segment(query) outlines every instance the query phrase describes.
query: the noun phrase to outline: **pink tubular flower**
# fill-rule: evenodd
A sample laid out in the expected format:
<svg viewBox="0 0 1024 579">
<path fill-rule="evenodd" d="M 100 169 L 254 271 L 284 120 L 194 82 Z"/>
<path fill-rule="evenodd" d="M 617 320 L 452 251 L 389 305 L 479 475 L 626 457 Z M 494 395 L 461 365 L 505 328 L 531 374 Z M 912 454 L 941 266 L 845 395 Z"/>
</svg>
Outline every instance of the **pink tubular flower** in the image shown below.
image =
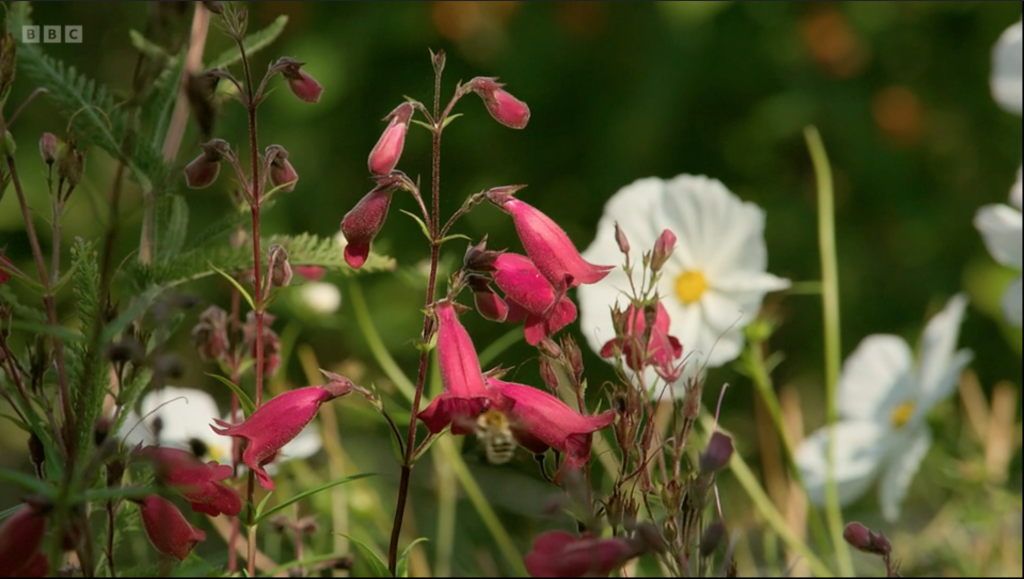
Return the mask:
<svg viewBox="0 0 1024 579">
<path fill-rule="evenodd" d="M 519 187 L 507 187 L 489 190 L 486 195 L 491 202 L 512 216 L 518 234 L 527 254 L 547 280 L 556 288 L 573 287 L 583 284 L 592 284 L 603 279 L 614 266 L 600 266 L 589 263 L 582 258 L 565 231 L 546 215 L 535 208 L 515 198 L 511 194 Z"/>
<path fill-rule="evenodd" d="M 197 543 L 205 540 L 206 536 L 204 532 L 190 525 L 174 504 L 165 498 L 155 495 L 151 495 L 141 500 L 139 504 L 141 516 L 147 536 L 152 544 L 160 553 L 183 561 L 189 554 Z"/>
<path fill-rule="evenodd" d="M 242 423 L 234 425 L 214 419 L 220 428 L 212 427 L 218 434 L 243 438 L 248 443 L 243 453 L 243 460 L 256 474 L 261 485 L 268 490 L 274 490 L 274 483 L 263 467 L 274 459 L 279 450 L 296 436 L 316 415 L 321 404 L 351 392 L 355 386 L 345 378 L 337 377 L 328 384 L 321 386 L 311 386 L 290 391 L 275 397 L 259 408 Z"/>
<path fill-rule="evenodd" d="M 580 468 L 586 464 L 590 456 L 592 433 L 609 425 L 616 419 L 613 409 L 594 416 L 583 415 L 573 410 L 555 396 L 530 386 L 488 378 L 487 385 L 497 394 L 497 408 L 510 417 L 513 433 L 520 445 L 537 454 L 545 452 L 549 447 L 565 454 L 566 459 L 555 480 L 567 469 L 574 470 Z"/>
<path fill-rule="evenodd" d="M 435 310 L 438 326 L 437 351 L 444 392 L 433 400 L 418 416 L 432 433 L 438 433 L 451 423 L 451 434 L 470 434 L 474 429 L 471 423 L 482 412 L 488 408 L 492 401 L 492 394 L 485 386 L 477 355 L 469 335 L 459 321 L 453 303 L 447 300 L 436 303 Z"/>
<path fill-rule="evenodd" d="M 504 292 L 509 309 L 506 319 L 510 321 L 524 320 L 524 330 L 526 341 L 531 345 L 536 345 L 543 339 L 552 335 L 576 319 L 577 310 L 573 302 L 563 295 L 559 295 L 530 259 L 522 255 L 511 253 L 503 253 L 494 260 L 494 282 Z"/>
<path fill-rule="evenodd" d="M 315 282 L 320 280 L 326 275 L 326 270 L 323 266 L 305 265 L 297 265 L 293 267 L 294 272 L 309 281 Z"/>
<path fill-rule="evenodd" d="M 33 504 L 25 504 L 0 525 L 0 577 L 12 577 L 45 576 L 45 571 L 41 576 L 36 567 L 38 555 L 42 555 L 40 550 L 46 529 L 46 519 Z"/>
<path fill-rule="evenodd" d="M 488 111 L 495 120 L 508 127 L 516 129 L 525 128 L 530 118 L 530 111 L 527 105 L 502 89 L 505 83 L 498 83 L 496 77 L 476 77 L 470 81 L 469 86 L 483 101 Z"/>
<path fill-rule="evenodd" d="M 525 564 L 530 575 L 534 577 L 604 577 L 643 552 L 643 548 L 635 543 L 620 537 L 601 539 L 587 536 L 578 538 L 564 531 L 548 531 L 535 538 L 532 551 L 525 556 Z"/>
<path fill-rule="evenodd" d="M 190 453 L 179 449 L 160 447 L 146 447 L 141 450 L 142 455 L 153 460 L 157 478 L 167 485 L 173 487 L 187 500 L 194 511 L 216 516 L 223 514 L 234 517 L 241 511 L 242 503 L 236 492 L 222 482 L 218 482 L 232 477 L 232 467 L 214 462 L 203 463 Z"/>
<path fill-rule="evenodd" d="M 630 306 L 626 316 L 629 335 L 608 341 L 601 349 L 600 355 L 605 358 L 613 357 L 617 350 L 621 351 L 627 365 L 631 370 L 638 371 L 649 364 L 657 368 L 665 368 L 671 366 L 672 362 L 682 355 L 682 347 L 677 338 L 668 335 L 670 320 L 669 316 L 663 305 L 659 301 L 656 311 L 654 325 L 650 331 L 646 351 L 636 352 L 635 347 L 640 345 L 643 336 L 647 328 L 645 312 Z"/>
<path fill-rule="evenodd" d="M 406 102 L 400 105 L 383 119 L 390 122 L 369 155 L 368 164 L 370 172 L 376 175 L 386 175 L 391 173 L 395 168 L 404 148 L 404 143 L 409 123 L 415 109 L 411 103 Z"/>
<path fill-rule="evenodd" d="M 371 242 L 384 224 L 390 204 L 393 192 L 399 187 L 396 180 L 381 180 L 375 188 L 358 202 L 344 217 L 341 222 L 341 230 L 347 241 L 344 251 L 344 257 L 347 264 L 353 268 L 359 268 L 364 264 L 369 254 Z"/>
</svg>

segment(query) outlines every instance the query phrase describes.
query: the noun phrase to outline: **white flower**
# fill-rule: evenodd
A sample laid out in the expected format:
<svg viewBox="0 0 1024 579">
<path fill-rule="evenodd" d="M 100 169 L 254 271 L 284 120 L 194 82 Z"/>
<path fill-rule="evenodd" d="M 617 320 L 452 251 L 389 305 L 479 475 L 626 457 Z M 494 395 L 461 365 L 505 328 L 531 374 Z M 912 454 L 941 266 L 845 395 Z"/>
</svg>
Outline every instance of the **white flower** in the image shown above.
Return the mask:
<svg viewBox="0 0 1024 579">
<path fill-rule="evenodd" d="M 846 506 L 861 497 L 879 477 L 879 500 L 883 514 L 890 521 L 898 518 L 901 504 L 911 481 L 933 440 L 925 420 L 929 411 L 954 391 L 960 374 L 973 357 L 969 350 L 956 351 L 959 329 L 967 303 L 966 296 L 959 294 L 951 299 L 944 310 L 930 320 L 923 333 L 919 360 L 915 362 L 909 345 L 901 337 L 877 333 L 865 338 L 845 362 L 838 386 L 837 404 L 840 420 L 834 426 L 834 471 L 840 503 Z M 824 504 L 827 467 L 826 456 L 828 429 L 823 427 L 804 440 L 795 453 L 811 501 L 819 505 Z"/>
<path fill-rule="evenodd" d="M 992 57 L 992 70 L 990 78 L 990 84 L 994 99 L 1006 110 L 1018 115 L 1022 115 L 1022 23 L 1019 21 L 1007 29 L 1001 36 L 994 47 Z"/>
<path fill-rule="evenodd" d="M 120 437 L 130 447 L 140 444 L 157 445 L 191 451 L 199 458 L 213 460 L 223 464 L 230 464 L 232 440 L 228 437 L 216 434 L 211 427 L 213 419 L 221 416 L 215 400 L 206 392 L 195 389 L 167 386 L 143 396 L 138 413 L 130 412 L 119 432 Z M 316 422 L 311 422 L 291 441 L 283 447 L 274 463 L 308 457 L 316 453 L 323 445 Z M 230 422 L 230 416 L 224 416 L 224 420 Z M 273 472 L 273 468 L 267 468 L 268 472 Z"/>
<path fill-rule="evenodd" d="M 766 293 L 790 287 L 789 281 L 766 273 L 767 253 L 763 236 L 765 213 L 754 204 L 742 202 L 719 181 L 702 176 L 680 175 L 670 180 L 651 178 L 641 179 L 621 189 L 605 205 L 595 240 L 582 255 L 588 262 L 608 264 L 623 263 L 623 258 L 615 239 L 614 228 L 616 221 L 630 242 L 632 263 L 640 265 L 642 252 L 651 250 L 662 231 L 669 228 L 677 237 L 676 249 L 663 268 L 658 293 L 671 320 L 669 334 L 679 339 L 688 358 L 687 367 L 691 373 L 703 365 L 718 367 L 738 357 L 744 343 L 743 328 L 757 316 Z M 629 281 L 624 271 L 618 267 L 599 283 L 580 286 L 578 290 L 582 330 L 595 353 L 615 335 L 609 312 L 612 305 L 628 306 Z M 653 383 L 654 374 L 650 371 L 647 384 Z"/>
<path fill-rule="evenodd" d="M 301 285 L 298 290 L 300 300 L 313 312 L 319 315 L 329 315 L 335 313 L 341 305 L 341 294 L 337 287 L 333 284 L 325 282 L 312 282 Z"/>
<path fill-rule="evenodd" d="M 1017 270 L 1022 270 L 1022 223 L 1021 172 L 1019 169 L 1016 183 L 1011 191 L 1010 199 L 1013 206 L 992 204 L 981 207 L 975 216 L 974 225 L 982 234 L 986 246 L 995 260 L 1002 265 Z M 1019 328 L 1024 322 L 1022 311 L 1022 280 L 1019 275 L 1005 291 L 1002 300 L 1002 307 L 1007 323 Z"/>
</svg>

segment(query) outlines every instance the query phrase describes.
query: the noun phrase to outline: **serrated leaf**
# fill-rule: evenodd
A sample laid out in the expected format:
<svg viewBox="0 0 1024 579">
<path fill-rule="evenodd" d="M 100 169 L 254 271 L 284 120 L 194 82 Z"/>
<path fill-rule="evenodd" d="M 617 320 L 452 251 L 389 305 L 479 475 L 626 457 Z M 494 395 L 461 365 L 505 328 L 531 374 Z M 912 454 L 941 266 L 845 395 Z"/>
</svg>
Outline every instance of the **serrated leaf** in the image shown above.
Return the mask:
<svg viewBox="0 0 1024 579">
<path fill-rule="evenodd" d="M 376 473 L 361 473 L 329 482 L 307 490 L 290 497 L 259 515 L 256 520 L 255 524 L 286 508 L 292 504 L 298 501 L 339 485 L 376 475 Z"/>
<path fill-rule="evenodd" d="M 188 223 L 188 206 L 186 200 L 180 195 L 171 194 L 163 196 L 157 201 L 155 222 L 156 226 L 156 243 L 155 252 L 159 261 L 165 262 L 171 257 L 180 253 L 186 239 Z"/>
<path fill-rule="evenodd" d="M 429 230 L 427 226 L 421 218 L 410 212 L 405 210 L 399 210 L 404 214 L 410 217 L 416 221 L 420 227 L 421 231 L 429 243 L 431 240 L 431 236 Z"/>
<path fill-rule="evenodd" d="M 222 376 L 211 373 L 206 373 L 206 375 L 216 379 L 224 384 L 238 396 L 239 402 L 246 416 L 251 416 L 255 409 L 255 405 L 246 392 L 239 386 L 235 384 L 230 380 Z"/>
<path fill-rule="evenodd" d="M 354 563 L 357 565 L 364 561 L 368 567 L 367 571 L 370 573 L 367 577 L 392 577 L 386 565 L 377 555 L 373 550 L 363 543 L 348 535 L 342 534 L 345 537 L 355 546 L 359 556 Z"/>
<path fill-rule="evenodd" d="M 248 57 L 272 43 L 281 33 L 288 21 L 287 15 L 280 15 L 269 26 L 246 37 L 242 42 Z M 236 46 L 215 57 L 206 67 L 207 69 L 218 68 L 225 68 L 240 61 L 242 56 Z"/>
</svg>

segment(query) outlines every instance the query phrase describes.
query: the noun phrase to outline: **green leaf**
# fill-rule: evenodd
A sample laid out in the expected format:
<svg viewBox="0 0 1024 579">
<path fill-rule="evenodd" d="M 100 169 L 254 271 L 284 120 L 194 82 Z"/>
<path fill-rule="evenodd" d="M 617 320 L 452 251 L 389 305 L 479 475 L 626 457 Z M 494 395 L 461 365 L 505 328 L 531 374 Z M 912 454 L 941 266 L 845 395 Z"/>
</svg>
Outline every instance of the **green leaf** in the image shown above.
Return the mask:
<svg viewBox="0 0 1024 579">
<path fill-rule="evenodd" d="M 27 332 L 53 336 L 67 343 L 83 343 L 87 341 L 87 338 L 76 332 L 60 326 L 51 326 L 45 323 L 15 320 L 10 323 L 11 329 L 23 330 Z"/>
<path fill-rule="evenodd" d="M 157 201 L 155 218 L 156 230 L 156 243 L 155 252 L 159 261 L 163 262 L 180 253 L 186 238 L 189 216 L 187 203 L 183 196 L 171 194 L 163 196 Z"/>
<path fill-rule="evenodd" d="M 254 524 L 256 524 L 270 516 L 286 508 L 295 502 L 336 486 L 371 476 L 376 476 L 376 473 L 361 473 L 329 482 L 297 494 L 292 496 L 259 515 Z"/>
<path fill-rule="evenodd" d="M 382 577 L 392 577 L 386 565 L 373 550 L 363 543 L 347 535 L 342 534 L 355 546 L 359 556 L 357 557 L 355 562 L 357 566 L 364 562 L 369 567 L 362 572 L 364 573 L 353 574 L 353 576 Z"/>
<path fill-rule="evenodd" d="M 247 36 L 243 41 L 247 57 L 251 55 L 272 43 L 281 33 L 288 21 L 287 15 L 281 15 L 272 23 L 262 30 Z M 205 68 L 225 68 L 240 61 L 242 56 L 236 46 L 218 55 Z"/>
<path fill-rule="evenodd" d="M 129 29 L 129 36 L 131 43 L 136 49 L 144 55 L 155 60 L 158 60 L 170 58 L 166 51 L 160 46 L 150 41 L 141 33 L 133 29 Z"/>
<path fill-rule="evenodd" d="M 223 376 L 211 373 L 205 373 L 206 375 L 216 379 L 224 384 L 238 396 L 240 404 L 246 416 L 251 416 L 254 411 L 255 413 L 255 405 L 251 399 L 242 388 Z"/>
<path fill-rule="evenodd" d="M 39 494 L 52 499 L 54 493 L 54 489 L 44 481 L 32 476 L 16 471 L 4 468 L 0 468 L 0 480 L 5 480 L 15 484 L 33 493 Z"/>
<path fill-rule="evenodd" d="M 211 264 L 208 265 L 213 271 L 219 274 L 233 285 L 240 293 L 244 297 L 251 309 L 255 310 L 255 304 L 253 299 L 250 295 L 234 277 Z"/>
<path fill-rule="evenodd" d="M 429 540 L 423 537 L 419 537 L 409 544 L 397 560 L 396 571 L 395 577 L 403 578 L 408 577 L 408 560 L 412 549 L 419 543 L 427 542 Z"/>
<path fill-rule="evenodd" d="M 10 414 L 3 413 L 0 414 L 0 418 L 5 418 L 19 428 L 23 430 L 27 433 L 30 433 L 31 431 L 30 427 L 25 423 Z"/>
<path fill-rule="evenodd" d="M 413 219 L 419 224 L 421 231 L 429 243 L 432 241 L 428 228 L 421 218 L 410 212 L 405 210 L 399 210 L 404 214 L 405 214 Z"/>
<path fill-rule="evenodd" d="M 461 113 L 460 113 L 450 115 L 443 121 L 442 125 L 442 129 L 446 127 L 453 121 L 464 115 Z"/>
<path fill-rule="evenodd" d="M 460 239 L 472 242 L 471 238 L 463 234 L 451 234 L 444 237 L 439 240 L 438 243 L 440 245 L 445 243 L 456 239 Z"/>
<path fill-rule="evenodd" d="M 274 491 L 268 491 L 260 501 L 255 510 L 255 515 L 254 520 L 258 522 L 267 504 L 274 493 Z"/>
</svg>

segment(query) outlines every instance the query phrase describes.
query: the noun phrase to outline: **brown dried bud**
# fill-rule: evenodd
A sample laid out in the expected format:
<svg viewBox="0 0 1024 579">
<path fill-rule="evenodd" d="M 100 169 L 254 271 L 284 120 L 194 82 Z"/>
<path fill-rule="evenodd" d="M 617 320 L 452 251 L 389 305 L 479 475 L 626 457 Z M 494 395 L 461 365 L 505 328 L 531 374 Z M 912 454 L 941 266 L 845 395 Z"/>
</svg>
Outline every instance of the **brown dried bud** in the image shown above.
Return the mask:
<svg viewBox="0 0 1024 579">
<path fill-rule="evenodd" d="M 220 358 L 226 353 L 229 347 L 229 342 L 227 326 L 227 313 L 217 306 L 211 306 L 199 316 L 199 322 L 193 329 L 191 335 L 192 344 L 197 350 L 201 358 L 208 361 Z"/>
<path fill-rule="evenodd" d="M 289 257 L 287 252 L 281 245 L 275 244 L 270 247 L 269 254 L 269 275 L 272 286 L 277 287 L 284 287 L 288 286 L 293 276 L 293 272 L 289 262 Z"/>
<path fill-rule="evenodd" d="M 543 355 L 539 360 L 539 368 L 541 377 L 545 384 L 553 391 L 557 389 L 559 382 L 557 375 L 552 365 L 551 359 Z"/>
<path fill-rule="evenodd" d="M 58 148 L 56 157 L 58 178 L 64 181 L 71 187 L 77 186 L 81 181 L 84 168 L 84 157 L 85 151 L 78 152 L 74 139 L 70 139 L 66 142 L 61 144 Z"/>
<path fill-rule="evenodd" d="M 677 239 L 674 233 L 666 228 L 661 234 L 657 240 L 652 254 L 650 266 L 652 271 L 656 272 L 660 271 L 672 253 Z"/>
<path fill-rule="evenodd" d="M 57 137 L 52 133 L 47 132 L 42 135 L 39 142 L 40 154 L 45 164 L 49 166 L 55 162 L 58 145 Z"/>
<path fill-rule="evenodd" d="M 573 337 L 569 335 L 565 335 L 561 340 L 561 346 L 562 350 L 565 355 L 566 360 L 577 379 L 581 378 L 584 372 L 584 368 L 581 350 Z"/>
</svg>

